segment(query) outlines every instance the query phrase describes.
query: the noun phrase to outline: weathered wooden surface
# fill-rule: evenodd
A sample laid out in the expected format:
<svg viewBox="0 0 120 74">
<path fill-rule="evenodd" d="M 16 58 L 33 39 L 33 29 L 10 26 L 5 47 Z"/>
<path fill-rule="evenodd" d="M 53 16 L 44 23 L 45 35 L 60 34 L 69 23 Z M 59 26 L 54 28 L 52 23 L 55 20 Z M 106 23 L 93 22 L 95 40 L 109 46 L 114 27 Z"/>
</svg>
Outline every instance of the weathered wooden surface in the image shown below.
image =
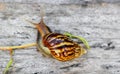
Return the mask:
<svg viewBox="0 0 120 74">
<path fill-rule="evenodd" d="M 120 8 L 119 4 L 106 4 L 98 5 L 100 4 L 93 5 L 83 6 L 76 4 L 62 4 L 58 5 L 52 4 L 48 4 L 42 3 L 43 6 L 44 4 L 44 9 L 46 13 L 45 18 L 44 18 L 47 25 L 55 32 L 60 32 L 62 33 L 68 31 L 66 32 L 71 32 L 72 34 L 81 36 L 86 38 L 91 46 L 91 50 L 88 51 L 88 53 L 80 58 L 75 59 L 72 61 L 65 62 L 61 62 L 51 58 L 43 57 L 42 54 L 36 51 L 36 47 L 27 48 L 22 50 L 15 50 L 14 61 L 15 65 L 13 70 L 10 70 L 9 74 L 120 74 Z M 32 25 L 24 20 L 25 19 L 31 20 L 35 22 L 39 22 L 40 18 L 40 7 L 41 3 L 37 4 L 25 4 L 17 3 L 9 4 L 11 3 L 7 3 L 5 4 L 1 4 L 0 7 L 0 46 L 11 46 L 18 45 L 35 42 L 36 38 L 37 32 L 33 25 Z M 8 51 L 0 51 L 0 74 L 1 74 L 10 58 L 9 53 Z"/>
<path fill-rule="evenodd" d="M 22 3 L 43 3 L 56 4 L 82 4 L 91 3 L 89 4 L 93 3 L 91 4 L 96 3 L 119 3 L 120 1 L 120 0 L 0 0 L 0 2 L 6 2 L 11 3 L 15 2 Z"/>
</svg>

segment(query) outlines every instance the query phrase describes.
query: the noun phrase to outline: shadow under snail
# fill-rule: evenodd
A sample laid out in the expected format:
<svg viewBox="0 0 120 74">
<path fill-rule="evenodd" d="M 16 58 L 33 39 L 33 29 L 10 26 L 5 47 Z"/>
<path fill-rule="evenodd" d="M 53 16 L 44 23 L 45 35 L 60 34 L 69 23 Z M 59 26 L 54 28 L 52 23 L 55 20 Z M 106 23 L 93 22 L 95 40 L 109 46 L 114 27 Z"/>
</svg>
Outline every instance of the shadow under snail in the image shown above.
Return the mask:
<svg viewBox="0 0 120 74">
<path fill-rule="evenodd" d="M 35 26 L 38 30 L 37 42 L 37 46 L 38 50 L 42 52 L 43 54 L 43 55 L 47 56 L 51 56 L 56 59 L 60 61 L 66 61 L 71 60 L 80 56 L 81 56 L 86 53 L 86 50 L 82 47 L 76 42 L 75 42 L 72 40 L 66 35 L 58 33 L 54 33 L 50 31 L 50 30 L 45 24 L 43 19 L 42 17 L 40 23 L 36 24 L 38 23 L 34 23 L 29 21 L 31 23 L 35 25 Z M 41 35 L 41 39 L 40 37 Z"/>
</svg>

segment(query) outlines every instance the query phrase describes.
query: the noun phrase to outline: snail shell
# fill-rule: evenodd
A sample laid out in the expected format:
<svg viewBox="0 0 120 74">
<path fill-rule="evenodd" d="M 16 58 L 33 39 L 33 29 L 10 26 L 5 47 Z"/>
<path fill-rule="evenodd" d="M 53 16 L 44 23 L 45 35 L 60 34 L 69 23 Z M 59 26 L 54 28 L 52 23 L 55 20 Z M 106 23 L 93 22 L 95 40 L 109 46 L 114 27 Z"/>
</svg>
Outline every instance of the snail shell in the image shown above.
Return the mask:
<svg viewBox="0 0 120 74">
<path fill-rule="evenodd" d="M 63 61 L 67 61 L 78 57 L 84 53 L 82 52 L 86 53 L 85 52 L 83 49 L 80 45 L 77 45 L 79 44 L 75 42 L 65 35 L 57 33 L 48 33 L 50 34 L 46 34 L 43 38 L 42 41 L 44 46 L 48 48 L 49 49 L 52 56 L 58 60 Z"/>
</svg>

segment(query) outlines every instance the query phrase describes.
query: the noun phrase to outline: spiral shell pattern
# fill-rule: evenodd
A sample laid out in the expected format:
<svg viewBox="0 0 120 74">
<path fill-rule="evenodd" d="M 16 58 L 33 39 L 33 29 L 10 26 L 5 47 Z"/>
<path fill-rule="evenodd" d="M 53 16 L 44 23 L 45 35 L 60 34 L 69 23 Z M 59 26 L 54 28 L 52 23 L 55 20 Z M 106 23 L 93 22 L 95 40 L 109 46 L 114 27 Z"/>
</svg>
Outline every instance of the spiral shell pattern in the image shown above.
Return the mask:
<svg viewBox="0 0 120 74">
<path fill-rule="evenodd" d="M 82 47 L 79 45 L 77 45 L 79 44 L 75 42 L 65 35 L 57 33 L 48 33 L 50 34 L 46 34 L 43 38 L 43 40 L 42 40 L 45 47 L 49 48 L 50 51 L 52 56 L 58 60 L 62 61 L 66 61 L 71 60 L 75 58 L 80 56 L 81 55 L 81 51 Z"/>
</svg>

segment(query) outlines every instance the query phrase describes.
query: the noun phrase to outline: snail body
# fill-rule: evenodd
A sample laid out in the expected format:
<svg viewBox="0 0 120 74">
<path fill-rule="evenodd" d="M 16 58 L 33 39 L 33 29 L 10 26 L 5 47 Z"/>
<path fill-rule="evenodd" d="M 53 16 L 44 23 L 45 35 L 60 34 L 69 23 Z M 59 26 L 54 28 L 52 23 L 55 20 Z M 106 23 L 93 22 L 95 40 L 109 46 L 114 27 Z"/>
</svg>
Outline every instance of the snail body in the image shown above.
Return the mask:
<svg viewBox="0 0 120 74">
<path fill-rule="evenodd" d="M 68 36 L 58 33 L 54 33 L 49 30 L 45 24 L 43 20 L 43 17 L 40 22 L 40 23 L 37 24 L 33 23 L 36 27 L 38 30 L 38 35 L 37 42 L 38 46 L 37 44 L 39 50 L 43 52 L 43 54 L 50 56 L 51 56 L 56 59 L 60 61 L 66 61 L 71 60 L 80 56 L 86 53 L 86 50 L 81 47 L 77 42 L 75 42 L 68 37 Z M 41 35 L 41 39 L 40 37 Z"/>
</svg>

